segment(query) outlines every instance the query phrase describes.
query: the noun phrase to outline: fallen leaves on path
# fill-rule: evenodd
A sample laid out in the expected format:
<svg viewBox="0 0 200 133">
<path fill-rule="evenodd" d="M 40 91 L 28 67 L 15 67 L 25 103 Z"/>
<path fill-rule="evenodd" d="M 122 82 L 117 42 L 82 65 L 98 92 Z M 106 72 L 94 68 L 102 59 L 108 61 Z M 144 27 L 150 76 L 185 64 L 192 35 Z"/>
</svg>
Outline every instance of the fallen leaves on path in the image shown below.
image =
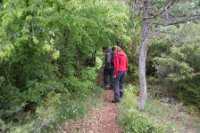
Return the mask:
<svg viewBox="0 0 200 133">
<path fill-rule="evenodd" d="M 89 116 L 85 118 L 83 118 L 77 121 L 71 120 L 66 123 L 66 127 L 64 133 L 104 133 L 123 133 L 123 129 L 117 124 L 118 110 L 117 104 L 115 104 L 111 102 L 113 98 L 113 91 L 111 90 L 105 90 L 104 95 L 104 105 L 100 108 L 93 109 L 89 110 Z"/>
</svg>

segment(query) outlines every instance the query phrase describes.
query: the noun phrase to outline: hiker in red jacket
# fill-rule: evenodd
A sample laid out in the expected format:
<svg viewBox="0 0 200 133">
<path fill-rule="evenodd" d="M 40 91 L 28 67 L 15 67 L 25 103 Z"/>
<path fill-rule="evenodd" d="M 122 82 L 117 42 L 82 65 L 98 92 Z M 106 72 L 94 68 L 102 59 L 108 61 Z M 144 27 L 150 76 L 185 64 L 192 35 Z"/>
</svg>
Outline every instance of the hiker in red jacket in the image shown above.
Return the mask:
<svg viewBox="0 0 200 133">
<path fill-rule="evenodd" d="M 113 103 L 120 102 L 121 98 L 122 98 L 123 94 L 124 81 L 127 74 L 128 68 L 128 60 L 127 56 L 123 50 L 119 47 L 117 46 L 115 46 L 112 48 L 114 52 L 114 71 L 113 78 L 115 78 L 114 96 L 114 100 L 112 101 Z"/>
</svg>

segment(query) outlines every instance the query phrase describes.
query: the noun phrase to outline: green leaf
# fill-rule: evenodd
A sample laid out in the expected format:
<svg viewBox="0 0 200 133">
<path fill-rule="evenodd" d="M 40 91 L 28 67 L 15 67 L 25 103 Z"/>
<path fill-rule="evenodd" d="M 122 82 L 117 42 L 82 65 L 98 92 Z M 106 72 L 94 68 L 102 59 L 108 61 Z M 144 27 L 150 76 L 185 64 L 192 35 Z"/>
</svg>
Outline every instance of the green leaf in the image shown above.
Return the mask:
<svg viewBox="0 0 200 133">
<path fill-rule="evenodd" d="M 34 36 L 32 37 L 33 41 L 34 44 L 38 44 L 39 42 L 39 40 Z"/>
</svg>

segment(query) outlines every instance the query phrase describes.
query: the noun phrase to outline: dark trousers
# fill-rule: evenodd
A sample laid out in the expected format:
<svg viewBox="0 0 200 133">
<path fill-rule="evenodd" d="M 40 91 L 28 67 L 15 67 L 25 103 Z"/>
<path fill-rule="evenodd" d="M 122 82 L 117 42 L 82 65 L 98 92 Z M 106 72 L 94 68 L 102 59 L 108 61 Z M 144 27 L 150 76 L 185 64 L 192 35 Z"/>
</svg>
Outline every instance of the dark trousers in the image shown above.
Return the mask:
<svg viewBox="0 0 200 133">
<path fill-rule="evenodd" d="M 127 74 L 126 71 L 122 71 L 118 72 L 118 73 L 115 79 L 114 95 L 114 97 L 116 101 L 120 101 L 120 99 L 121 99 L 123 95 L 123 91 L 125 78 Z"/>
<path fill-rule="evenodd" d="M 111 86 L 112 87 L 114 83 L 113 80 L 113 73 L 114 69 L 112 68 L 106 68 L 105 66 L 104 71 L 104 86 Z"/>
</svg>

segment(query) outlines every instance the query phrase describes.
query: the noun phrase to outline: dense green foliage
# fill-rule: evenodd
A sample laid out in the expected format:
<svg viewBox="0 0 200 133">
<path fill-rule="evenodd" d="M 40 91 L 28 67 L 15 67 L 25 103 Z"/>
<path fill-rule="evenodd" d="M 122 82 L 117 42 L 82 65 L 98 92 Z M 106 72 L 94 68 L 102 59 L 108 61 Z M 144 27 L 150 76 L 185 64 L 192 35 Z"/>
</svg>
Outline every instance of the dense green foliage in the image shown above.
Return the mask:
<svg viewBox="0 0 200 133">
<path fill-rule="evenodd" d="M 136 94 L 138 90 L 135 86 L 128 85 L 125 89 L 125 96 L 120 106 L 121 110 L 120 111 L 119 121 L 124 128 L 125 128 L 125 132 L 136 133 L 165 133 L 167 128 L 165 126 L 161 125 L 160 124 L 160 123 L 152 119 L 145 113 L 141 112 L 137 110 L 137 98 Z"/>
<path fill-rule="evenodd" d="M 198 78 L 199 80 L 199 73 L 199 40 L 200 42 L 199 33 L 199 18 L 192 21 L 193 18 L 197 16 L 198 17 L 200 13 L 198 9 L 200 5 L 200 1 L 194 0 L 189 1 L 185 0 L 176 1 L 168 10 L 156 17 L 151 20 L 149 31 L 150 31 L 149 38 L 147 61 L 148 92 L 154 92 L 155 96 L 169 98 L 173 97 L 179 100 L 178 102 L 197 107 L 199 109 L 200 102 L 199 98 L 200 94 Z M 162 123 L 160 118 L 159 117 L 163 118 L 168 119 L 169 115 L 165 118 L 164 116 L 156 116 L 155 119 L 151 119 L 148 112 L 152 112 L 157 113 L 162 110 L 163 111 L 174 112 L 169 109 L 168 110 L 169 106 L 163 109 L 159 108 L 157 109 L 153 106 L 150 108 L 148 104 L 144 113 L 138 112 L 136 104 L 137 101 L 133 102 L 137 97 L 130 94 L 135 90 L 127 90 L 125 96 L 126 96 L 121 106 L 121 111 L 120 122 L 124 127 L 126 132 L 173 132 L 172 130 L 170 131 L 166 128 L 172 128 L 165 122 L 163 123 L 165 127 L 161 127 L 157 126 L 154 122 Z M 153 16 L 157 14 L 164 9 L 166 5 L 166 1 L 164 0 L 156 1 L 158 0 L 150 0 L 151 8 L 149 8 L 149 15 Z M 140 30 L 141 26 L 139 23 L 139 26 L 134 27 L 134 36 L 138 36 L 134 40 L 142 39 L 136 34 L 141 32 Z M 137 60 L 138 56 L 137 54 L 138 50 L 137 45 L 134 45 L 136 50 L 132 49 L 134 52 L 130 58 L 132 60 Z M 144 4 L 140 1 L 134 1 L 133 4 L 135 3 L 134 10 L 139 11 L 138 5 Z M 141 19 L 138 17 L 136 21 L 132 22 L 136 25 L 138 24 L 137 21 Z M 131 52 L 127 49 L 129 55 Z M 134 72 L 135 76 L 137 75 L 137 72 Z M 137 44 L 141 41 L 137 41 L 136 40 Z M 182 119 L 186 116 L 181 116 Z M 135 61 L 134 65 L 138 63 Z M 167 129 L 167 131 L 162 129 Z M 182 127 L 184 127 L 183 123 Z"/>
<path fill-rule="evenodd" d="M 176 89 L 176 91 L 180 99 L 184 101 L 184 102 L 188 104 L 192 104 L 196 106 L 200 109 L 199 102 L 200 104 L 200 90 L 199 85 L 200 87 L 199 80 L 199 74 L 200 70 L 199 68 L 200 60 L 199 62 L 200 56 L 200 46 L 194 44 L 192 45 L 174 46 L 170 48 L 170 51 L 168 55 L 163 55 L 159 58 L 156 58 L 157 63 L 159 64 L 157 67 L 157 75 L 158 73 L 160 79 L 162 79 L 162 82 L 165 82 L 165 84 L 170 84 L 170 88 L 172 89 Z"/>
<path fill-rule="evenodd" d="M 152 41 L 152 43 L 149 48 L 149 55 L 148 59 L 150 64 L 149 69 L 157 80 L 156 83 L 160 88 L 164 88 L 159 91 L 164 91 L 165 95 L 172 96 L 177 98 L 183 102 L 188 105 L 194 105 L 200 109 L 199 104 L 200 102 L 199 83 L 198 79 L 200 78 L 199 75 L 200 70 L 199 67 L 200 63 L 199 58 L 200 56 L 199 51 L 200 47 L 198 43 L 199 39 L 198 33 L 199 29 L 199 24 L 188 24 L 184 25 L 179 25 L 179 27 L 172 26 L 161 29 L 167 31 L 170 35 L 161 35 L 163 38 L 163 40 L 156 41 Z M 180 39 L 175 42 L 169 41 L 169 39 L 175 40 L 176 38 Z M 174 32 L 178 36 L 173 35 Z"/>
<path fill-rule="evenodd" d="M 96 96 L 100 89 L 96 84 L 96 73 L 95 62 L 96 54 L 104 44 L 112 45 L 118 40 L 122 42 L 130 40 L 126 35 L 129 21 L 129 10 L 125 3 L 119 1 L 75 0 L 63 0 L 55 1 L 49 0 L 45 1 L 41 0 L 29 0 L 7 1 L 5 0 L 0 3 L 0 66 L 0 113 L 1 123 L 5 123 L 0 128 L 2 130 L 6 128 L 11 131 L 20 132 L 24 130 L 28 132 L 33 130 L 37 132 L 41 131 L 46 132 L 44 126 L 52 130 L 57 128 L 51 127 L 51 123 L 67 118 L 73 118 L 84 113 L 84 109 L 87 108 L 83 101 L 87 102 L 88 97 Z M 20 124 L 21 128 L 15 129 Z"/>
<path fill-rule="evenodd" d="M 101 90 L 98 86 L 96 77 L 100 66 L 95 67 L 96 58 L 99 54 L 102 46 L 106 44 L 111 46 L 115 44 L 119 45 L 127 54 L 129 58 L 129 68 L 127 81 L 131 82 L 138 83 L 138 57 L 140 41 L 142 19 L 138 17 L 138 13 L 133 11 L 128 4 L 132 5 L 132 0 L 126 0 L 126 2 L 120 0 L 61 0 L 57 1 L 51 0 L 19 0 L 15 1 L 11 0 L 1 0 L 0 3 L 0 101 L 0 130 L 9 130 L 9 132 L 50 132 L 62 132 L 63 125 L 54 124 L 70 118 L 76 118 L 84 114 L 87 108 L 95 102 L 92 98 L 101 96 Z M 198 23 L 195 24 L 191 22 L 183 25 L 178 24 L 175 26 L 159 26 L 161 22 L 173 23 L 193 15 L 198 15 L 200 2 L 196 0 L 189 1 L 183 0 L 178 2 L 172 7 L 171 14 L 166 22 L 166 16 L 162 16 L 154 21 L 151 28 L 154 28 L 151 33 L 147 61 L 147 75 L 151 76 L 149 82 L 154 81 L 149 86 L 150 89 L 158 88 L 166 94 L 177 98 L 187 104 L 197 106 L 200 110 L 200 85 L 198 81 L 200 77 L 199 73 L 200 71 L 200 48 L 198 43 L 200 40 L 199 34 L 200 28 Z M 127 132 L 163 132 L 166 127 L 159 127 L 155 120 L 150 120 L 146 114 L 140 113 L 136 110 L 136 101 L 132 102 L 136 97 L 133 91 L 136 87 L 129 87 L 122 105 L 123 110 L 121 112 L 120 122 L 124 125 Z M 160 1 L 152 0 L 151 4 L 156 7 L 164 7 L 165 1 Z M 158 13 L 152 8 L 150 14 Z M 173 14 L 178 15 L 175 18 Z M 179 16 L 183 16 L 178 19 Z"/>
<path fill-rule="evenodd" d="M 167 103 L 160 102 L 160 99 L 154 99 L 156 98 L 149 95 L 145 109 L 143 112 L 138 111 L 137 108 L 137 97 L 139 89 L 139 88 L 132 85 L 127 85 L 125 88 L 125 96 L 119 106 L 120 107 L 119 116 L 119 122 L 124 128 L 126 133 L 170 133 L 191 132 L 199 132 L 200 130 L 199 123 L 199 118 L 197 112 L 190 111 L 180 103 L 175 105 Z"/>
</svg>

